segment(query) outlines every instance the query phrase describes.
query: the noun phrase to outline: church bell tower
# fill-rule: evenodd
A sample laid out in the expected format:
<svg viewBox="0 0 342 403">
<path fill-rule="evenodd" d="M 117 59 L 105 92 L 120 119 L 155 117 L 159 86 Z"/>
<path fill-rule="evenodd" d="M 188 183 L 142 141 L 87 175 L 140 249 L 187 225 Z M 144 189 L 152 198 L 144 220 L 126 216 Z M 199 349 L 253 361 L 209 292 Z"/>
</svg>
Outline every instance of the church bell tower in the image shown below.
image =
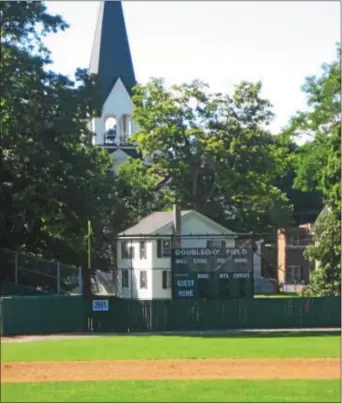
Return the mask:
<svg viewBox="0 0 342 403">
<path fill-rule="evenodd" d="M 100 116 L 93 119 L 92 129 L 95 134 L 94 144 L 106 148 L 114 158 L 116 168 L 130 156 L 134 158 L 140 158 L 135 146 L 130 140 L 131 135 L 138 129 L 132 120 L 132 114 L 134 106 L 132 100 L 132 90 L 135 85 L 136 81 L 121 1 L 102 1 L 100 3 L 96 28 L 90 62 L 89 73 L 97 74 L 100 82 L 102 107 Z"/>
</svg>

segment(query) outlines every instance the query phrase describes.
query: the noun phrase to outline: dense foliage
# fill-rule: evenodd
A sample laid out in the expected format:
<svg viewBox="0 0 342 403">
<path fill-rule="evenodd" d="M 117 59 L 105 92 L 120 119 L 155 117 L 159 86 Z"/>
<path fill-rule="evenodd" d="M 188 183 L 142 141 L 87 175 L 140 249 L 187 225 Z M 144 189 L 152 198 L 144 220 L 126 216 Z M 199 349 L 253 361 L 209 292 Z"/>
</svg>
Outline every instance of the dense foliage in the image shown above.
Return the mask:
<svg viewBox="0 0 342 403">
<path fill-rule="evenodd" d="M 293 118 L 289 127 L 288 133 L 295 138 L 304 133 L 312 137 L 312 141 L 308 142 L 298 149 L 297 153 L 294 157 L 294 163 L 296 174 L 294 185 L 298 188 L 307 191 L 318 191 L 322 193 L 325 207 L 324 212 L 320 215 L 314 228 L 315 235 L 314 242 L 306 252 L 308 259 L 317 265 L 312 277 L 312 282 L 316 291 L 322 295 L 340 294 L 341 290 L 341 49 L 338 44 L 336 61 L 323 65 L 322 74 L 318 77 L 308 77 L 303 89 L 307 95 L 308 111 L 299 113 Z"/>
<path fill-rule="evenodd" d="M 167 89 L 162 79 L 154 79 L 144 86 L 136 86 L 134 118 L 139 128 L 133 139 L 152 164 L 148 169 L 140 159 L 122 165 L 117 175 L 112 168 L 113 161 L 106 151 L 93 145 L 88 121 L 100 111 L 97 76 L 88 76 L 85 70 L 76 71 L 74 80 L 50 70 L 50 54 L 43 44 L 44 34 L 67 29 L 67 24 L 59 15 L 49 15 L 43 2 L 4 2 L 0 3 L 1 25 L 0 99 L 1 119 L 0 248 L 31 252 L 67 263 L 86 266 L 87 260 L 86 241 L 88 220 L 92 221 L 92 268 L 108 269 L 116 256 L 113 241 L 117 233 L 134 224 L 142 217 L 153 211 L 169 208 L 175 197 L 183 208 L 196 209 L 233 230 L 274 233 L 277 228 L 315 219 L 324 204 L 329 206 L 329 213 L 317 228 L 316 235 L 318 242 L 308 250 L 309 259 L 321 261 L 315 284 L 332 281 L 336 290 L 340 281 L 336 274 L 341 248 L 336 246 L 340 229 L 340 144 L 341 138 L 340 115 L 340 48 L 337 60 L 325 66 L 321 76 L 307 79 L 304 89 L 308 96 L 309 112 L 300 112 L 291 121 L 288 129 L 278 136 L 272 135 L 267 128 L 273 117 L 272 105 L 261 96 L 261 83 L 240 82 L 232 94 L 211 94 L 204 83 L 196 81 Z M 313 140 L 301 146 L 296 145 L 298 137 L 304 132 L 310 134 Z M 161 180 L 172 177 L 169 187 L 156 191 Z"/>
<path fill-rule="evenodd" d="M 84 250 L 88 219 L 92 220 L 95 228 L 102 228 L 113 203 L 110 190 L 114 180 L 110 160 L 105 152 L 90 146 L 90 134 L 87 128 L 88 119 L 96 109 L 94 82 L 82 71 L 77 72 L 75 82 L 48 69 L 49 53 L 42 43 L 42 35 L 47 32 L 66 28 L 60 16 L 47 15 L 43 2 L 1 2 L 1 23 L 1 124 L 2 170 L 1 193 L 1 246 L 12 249 L 18 248 L 76 264 L 84 264 Z M 105 241 L 100 231 L 95 231 L 95 249 L 97 259 L 105 258 Z"/>
<path fill-rule="evenodd" d="M 265 128 L 273 117 L 270 102 L 260 96 L 261 84 L 244 82 L 237 86 L 233 95 L 219 94 L 208 94 L 205 84 L 198 81 L 166 89 L 161 79 L 154 79 L 145 86 L 137 87 L 134 99 L 135 107 L 134 118 L 140 130 L 133 137 L 145 155 L 152 158 L 152 172 L 162 177 L 169 176 L 173 178 L 169 189 L 179 201 L 183 208 L 193 208 L 234 230 L 242 232 L 250 231 L 265 232 L 274 230 L 280 225 L 288 225 L 291 209 L 285 195 L 274 184 L 275 178 L 285 169 L 283 149 Z"/>
</svg>

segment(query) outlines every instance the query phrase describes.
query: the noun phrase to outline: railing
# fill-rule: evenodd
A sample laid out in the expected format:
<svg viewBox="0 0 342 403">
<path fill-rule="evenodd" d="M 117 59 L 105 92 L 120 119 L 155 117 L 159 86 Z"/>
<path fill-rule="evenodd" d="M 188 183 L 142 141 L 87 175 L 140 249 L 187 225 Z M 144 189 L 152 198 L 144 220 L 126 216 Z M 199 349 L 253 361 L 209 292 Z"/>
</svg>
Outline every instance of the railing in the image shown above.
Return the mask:
<svg viewBox="0 0 342 403">
<path fill-rule="evenodd" d="M 1 280 L 17 285 L 31 287 L 38 291 L 44 291 L 57 294 L 65 294 L 74 292 L 77 289 L 82 289 L 82 268 L 61 263 L 57 261 L 48 260 L 36 255 L 22 252 L 4 249 L 0 249 L 0 258 L 2 262 Z"/>
</svg>

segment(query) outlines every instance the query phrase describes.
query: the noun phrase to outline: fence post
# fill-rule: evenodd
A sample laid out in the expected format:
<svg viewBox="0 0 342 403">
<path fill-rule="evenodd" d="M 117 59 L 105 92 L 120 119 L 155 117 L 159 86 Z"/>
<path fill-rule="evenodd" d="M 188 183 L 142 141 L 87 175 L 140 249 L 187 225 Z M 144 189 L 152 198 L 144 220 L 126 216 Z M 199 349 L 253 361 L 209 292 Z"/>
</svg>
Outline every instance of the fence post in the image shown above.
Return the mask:
<svg viewBox="0 0 342 403">
<path fill-rule="evenodd" d="M 82 277 L 82 268 L 83 267 L 79 266 L 78 271 L 78 279 L 80 294 L 84 293 L 83 292 L 83 286 L 82 282 L 83 284 Z"/>
<path fill-rule="evenodd" d="M 254 289 L 255 281 L 254 275 L 255 273 L 255 269 L 254 264 L 255 266 L 254 251 L 254 234 L 252 230 L 250 233 L 251 238 L 252 254 L 252 280 L 251 278 L 252 297 L 254 297 L 254 293 L 255 293 Z"/>
<path fill-rule="evenodd" d="M 18 282 L 18 252 L 15 252 L 15 262 L 14 260 L 15 268 L 15 283 L 17 286 Z"/>
<path fill-rule="evenodd" d="M 57 294 L 60 294 L 60 262 L 57 262 L 56 270 L 57 270 L 56 276 L 57 280 Z"/>
</svg>

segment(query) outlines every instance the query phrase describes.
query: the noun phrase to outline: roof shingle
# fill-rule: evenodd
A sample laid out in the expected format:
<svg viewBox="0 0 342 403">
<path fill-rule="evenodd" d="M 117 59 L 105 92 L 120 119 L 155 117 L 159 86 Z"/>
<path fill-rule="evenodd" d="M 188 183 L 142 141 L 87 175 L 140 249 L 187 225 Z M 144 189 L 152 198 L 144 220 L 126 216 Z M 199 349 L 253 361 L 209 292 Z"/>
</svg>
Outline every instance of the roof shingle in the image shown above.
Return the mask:
<svg viewBox="0 0 342 403">
<path fill-rule="evenodd" d="M 90 62 L 89 73 L 98 74 L 101 86 L 102 98 L 102 105 L 105 102 L 117 79 L 120 78 L 131 96 L 133 86 L 136 86 L 136 81 L 126 28 L 121 1 L 102 1 L 100 6 Z"/>
<path fill-rule="evenodd" d="M 172 210 L 167 212 L 155 212 L 146 217 L 142 219 L 135 225 L 118 234 L 121 235 L 134 235 L 151 234 L 165 226 L 173 222 L 173 214 Z M 182 210 L 180 215 L 183 217 L 193 210 Z"/>
</svg>

